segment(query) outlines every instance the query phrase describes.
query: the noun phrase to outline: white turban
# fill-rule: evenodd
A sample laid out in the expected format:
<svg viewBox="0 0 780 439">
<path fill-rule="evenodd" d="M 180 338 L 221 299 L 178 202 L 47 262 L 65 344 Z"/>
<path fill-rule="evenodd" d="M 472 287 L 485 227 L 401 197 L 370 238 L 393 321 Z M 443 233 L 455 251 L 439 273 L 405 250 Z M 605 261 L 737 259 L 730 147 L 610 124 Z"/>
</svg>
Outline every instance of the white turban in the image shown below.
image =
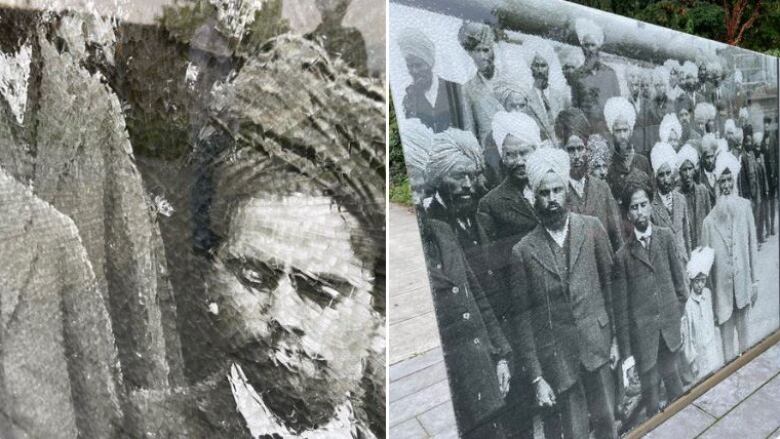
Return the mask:
<svg viewBox="0 0 780 439">
<path fill-rule="evenodd" d="M 526 160 L 526 170 L 531 189 L 536 192 L 544 177 L 551 172 L 559 176 L 564 184 L 568 181 L 570 172 L 570 159 L 567 153 L 561 149 L 548 147 L 549 148 L 540 148 L 531 153 Z"/>
<path fill-rule="evenodd" d="M 591 20 L 586 18 L 578 18 L 575 23 L 575 28 L 579 42 L 582 43 L 586 36 L 590 36 L 597 45 L 601 46 L 604 42 L 604 33 L 601 27 Z"/>
<path fill-rule="evenodd" d="M 404 57 L 412 55 L 424 61 L 428 66 L 433 67 L 435 62 L 435 46 L 431 39 L 420 30 L 413 28 L 406 28 L 398 39 L 398 44 Z"/>
<path fill-rule="evenodd" d="M 471 132 L 452 128 L 434 135 L 431 153 L 426 169 L 426 182 L 433 188 L 437 188 L 443 177 L 449 174 L 456 165 L 464 164 L 476 166 L 477 170 L 481 171 L 484 166 L 482 151 L 477 140 Z"/>
<path fill-rule="evenodd" d="M 733 119 L 729 119 L 725 121 L 724 126 L 724 135 L 730 132 L 734 133 L 735 135 L 737 132 L 737 127 L 735 122 Z"/>
<path fill-rule="evenodd" d="M 721 139 L 717 139 L 717 148 L 715 152 L 716 155 L 720 153 L 720 152 L 724 152 L 729 150 L 727 140 L 724 138 L 719 138 Z"/>
<path fill-rule="evenodd" d="M 509 112 L 501 111 L 494 115 L 492 123 L 492 135 L 500 155 L 503 155 L 503 144 L 506 138 L 510 134 L 523 143 L 532 145 L 536 149 L 541 142 L 540 130 L 534 119 L 524 113 L 518 112 Z"/>
<path fill-rule="evenodd" d="M 739 118 L 742 119 L 748 119 L 749 117 L 749 112 L 747 108 L 746 107 L 742 107 L 739 111 Z"/>
<path fill-rule="evenodd" d="M 659 66 L 655 68 L 652 72 L 652 76 L 654 83 L 660 80 L 668 87 L 669 81 L 669 77 L 670 75 L 668 70 L 664 67 Z"/>
<path fill-rule="evenodd" d="M 680 168 L 685 161 L 690 161 L 695 169 L 697 168 L 699 163 L 699 155 L 695 148 L 689 144 L 685 144 L 677 153 L 677 167 Z"/>
<path fill-rule="evenodd" d="M 527 99 L 529 91 L 527 87 L 526 87 L 518 81 L 507 78 L 503 78 L 496 81 L 493 87 L 494 92 L 493 93 L 496 98 L 506 110 L 509 97 L 513 94 L 517 94 Z"/>
<path fill-rule="evenodd" d="M 694 63 L 690 61 L 686 61 L 682 66 L 680 70 L 687 75 L 699 76 L 698 75 L 698 70 L 699 72 L 698 66 Z"/>
<path fill-rule="evenodd" d="M 709 247 L 703 247 L 699 246 L 691 252 L 690 259 L 687 265 L 687 272 L 689 279 L 693 279 L 699 275 L 702 274 L 709 276 L 710 270 L 714 261 L 714 250 Z"/>
<path fill-rule="evenodd" d="M 716 159 L 714 173 L 716 178 L 720 178 L 721 174 L 727 169 L 730 171 L 735 181 L 737 178 L 740 171 L 740 162 L 738 158 L 734 156 L 731 152 L 723 151 L 719 153 Z"/>
<path fill-rule="evenodd" d="M 661 142 L 667 143 L 672 131 L 676 131 L 679 137 L 682 133 L 682 128 L 680 123 L 675 113 L 669 113 L 664 116 L 660 125 L 659 132 L 659 137 Z"/>
<path fill-rule="evenodd" d="M 417 172 L 422 175 L 425 171 L 430 155 L 434 134 L 432 130 L 418 119 L 408 119 L 403 122 L 403 128 L 401 132 L 404 156 L 407 166 L 411 172 Z"/>
<path fill-rule="evenodd" d="M 703 154 L 706 151 L 711 150 L 715 153 L 719 152 L 720 147 L 719 140 L 715 136 L 715 135 L 711 133 L 706 133 L 703 137 L 701 141 L 701 150 Z"/>
<path fill-rule="evenodd" d="M 634 106 L 624 97 L 612 97 L 607 100 L 604 109 L 604 115 L 608 128 L 612 132 L 614 123 L 618 120 L 623 120 L 627 122 L 630 130 L 633 130 L 636 120 L 636 111 Z"/>
<path fill-rule="evenodd" d="M 704 102 L 699 102 L 696 106 L 694 110 L 694 119 L 698 121 L 705 121 L 713 119 L 717 117 L 717 111 L 714 105 Z"/>
<path fill-rule="evenodd" d="M 658 142 L 653 147 L 650 155 L 653 171 L 657 173 L 660 168 L 665 164 L 668 164 L 673 172 L 677 168 L 677 155 L 673 147 L 667 143 L 662 142 Z"/>
</svg>

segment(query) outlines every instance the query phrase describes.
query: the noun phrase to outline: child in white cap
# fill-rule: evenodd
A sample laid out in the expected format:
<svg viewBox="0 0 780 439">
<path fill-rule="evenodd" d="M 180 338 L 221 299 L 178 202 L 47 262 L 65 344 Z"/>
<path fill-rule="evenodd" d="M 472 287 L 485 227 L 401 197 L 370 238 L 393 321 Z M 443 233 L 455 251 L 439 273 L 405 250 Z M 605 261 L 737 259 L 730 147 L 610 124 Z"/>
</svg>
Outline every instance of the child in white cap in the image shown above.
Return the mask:
<svg viewBox="0 0 780 439">
<path fill-rule="evenodd" d="M 697 247 L 691 254 L 691 258 L 687 265 L 687 274 L 691 282 L 691 293 L 687 302 L 682 322 L 682 328 L 684 356 L 689 363 L 694 374 L 695 381 L 698 381 L 719 368 L 724 364 L 719 332 L 714 320 L 712 292 L 706 286 L 707 279 L 714 260 L 714 250 L 709 247 Z"/>
</svg>

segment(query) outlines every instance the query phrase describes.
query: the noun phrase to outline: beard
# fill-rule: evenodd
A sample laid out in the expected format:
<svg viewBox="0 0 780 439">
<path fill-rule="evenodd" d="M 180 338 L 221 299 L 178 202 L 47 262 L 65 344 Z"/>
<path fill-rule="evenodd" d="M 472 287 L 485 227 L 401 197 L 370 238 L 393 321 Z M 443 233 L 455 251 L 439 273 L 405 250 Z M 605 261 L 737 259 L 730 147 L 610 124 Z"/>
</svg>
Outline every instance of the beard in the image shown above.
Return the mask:
<svg viewBox="0 0 780 439">
<path fill-rule="evenodd" d="M 734 194 L 732 193 L 728 195 L 722 195 L 718 198 L 714 209 L 715 215 L 718 221 L 723 224 L 726 223 L 730 223 L 736 215 L 740 208 L 739 198 Z"/>
<path fill-rule="evenodd" d="M 564 227 L 566 218 L 568 213 L 564 207 L 554 202 L 549 203 L 546 207 L 542 207 L 537 201 L 535 204 L 535 209 L 542 225 L 551 230 L 560 230 Z"/>
<path fill-rule="evenodd" d="M 355 389 L 358 381 L 348 377 L 343 377 L 329 366 L 326 361 L 314 358 L 303 350 L 292 353 L 297 359 L 291 362 L 286 361 L 285 355 L 279 353 L 280 349 L 275 349 L 262 342 L 256 342 L 253 346 L 245 347 L 233 356 L 234 361 L 240 364 L 249 382 L 262 397 L 264 403 L 288 428 L 297 433 L 322 426 L 332 419 L 337 408 L 346 401 L 348 393 Z"/>
<path fill-rule="evenodd" d="M 576 164 L 573 162 L 570 169 L 570 177 L 575 180 L 581 180 L 587 173 L 588 169 L 587 165 L 583 162 L 584 163 L 578 163 Z"/>
</svg>

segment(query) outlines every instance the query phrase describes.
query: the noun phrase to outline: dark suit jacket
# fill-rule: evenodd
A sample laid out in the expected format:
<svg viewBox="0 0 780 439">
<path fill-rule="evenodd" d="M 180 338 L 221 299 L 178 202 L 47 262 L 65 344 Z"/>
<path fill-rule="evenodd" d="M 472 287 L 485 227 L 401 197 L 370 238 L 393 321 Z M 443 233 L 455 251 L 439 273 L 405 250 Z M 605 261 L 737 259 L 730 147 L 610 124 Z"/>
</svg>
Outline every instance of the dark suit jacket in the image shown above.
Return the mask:
<svg viewBox="0 0 780 439">
<path fill-rule="evenodd" d="M 709 181 L 706 176 L 704 168 L 700 164 L 699 173 L 699 179 L 700 183 L 707 191 L 710 197 L 710 204 L 714 207 L 716 200 L 717 193 L 716 189 L 717 183 L 717 179 L 713 185 L 710 185 Z"/>
<path fill-rule="evenodd" d="M 607 230 L 613 251 L 617 251 L 623 244 L 620 215 L 617 205 L 608 186 L 604 181 L 586 176 L 586 181 L 584 191 L 584 197 L 580 198 L 573 188 L 570 187 L 567 196 L 567 202 L 571 211 L 579 214 L 597 217 L 601 222 L 603 227 Z"/>
<path fill-rule="evenodd" d="M 640 242 L 634 237 L 628 240 L 615 256 L 613 292 L 616 330 L 622 358 L 633 355 L 638 363 L 640 373 L 644 373 L 656 365 L 659 342 L 662 336 L 672 351 L 679 349 L 682 343 L 681 334 L 681 317 L 688 294 L 685 285 L 685 272 L 679 257 L 671 229 L 653 225 L 649 251 L 645 250 Z"/>
<path fill-rule="evenodd" d="M 761 144 L 761 150 L 765 160 L 766 173 L 769 195 L 772 196 L 776 195 L 778 184 L 778 155 L 780 154 L 778 151 L 778 138 L 776 130 L 773 130 L 768 133 L 765 132 Z"/>
<path fill-rule="evenodd" d="M 491 191 L 480 201 L 476 217 L 489 268 L 494 275 L 497 288 L 496 293 L 488 296 L 497 317 L 505 330 L 505 334 L 509 334 L 507 327 L 511 306 L 510 285 L 511 271 L 510 260 L 512 249 L 517 243 L 537 226 L 539 222 L 533 208 L 522 195 L 520 191 L 515 188 L 505 179 L 501 184 Z"/>
<path fill-rule="evenodd" d="M 454 409 L 460 432 L 465 433 L 480 425 L 502 408 L 505 403 L 499 391 L 496 373 L 496 362 L 501 359 L 508 359 L 511 351 L 481 287 L 469 265 L 455 233 L 446 220 L 434 212 L 425 223 L 422 230 L 423 244 L 427 259 L 429 277 L 451 391 Z"/>
<path fill-rule="evenodd" d="M 654 175 L 648 159 L 644 156 L 635 152 L 632 161 L 628 168 L 617 155 L 613 155 L 613 158 L 608 169 L 606 180 L 612 192 L 613 197 L 620 206 L 621 201 L 622 191 L 629 182 L 641 182 L 648 186 L 652 189 L 654 186 L 652 176 Z"/>
<path fill-rule="evenodd" d="M 608 361 L 612 336 L 611 319 L 611 276 L 612 252 L 606 232 L 597 218 L 570 213 L 569 225 L 568 284 L 563 282 L 550 245 L 555 245 L 544 227 L 539 225 L 512 249 L 512 289 L 515 306 L 512 325 L 515 331 L 516 355 L 531 378 L 542 376 L 558 394 L 565 391 L 578 381 L 581 366 L 592 372 Z"/>
<path fill-rule="evenodd" d="M 404 113 L 406 118 L 417 118 L 425 125 L 432 129 L 434 133 L 442 132 L 448 128 L 469 129 L 466 125 L 464 114 L 465 104 L 460 85 L 438 77 L 438 89 L 435 106 L 432 106 L 425 96 L 425 92 L 412 84 L 406 88 L 403 104 Z"/>
<path fill-rule="evenodd" d="M 674 233 L 676 247 L 681 261 L 686 264 L 692 249 L 691 244 L 690 222 L 687 207 L 687 202 L 685 196 L 674 189 L 672 195 L 672 213 L 669 212 L 664 205 L 659 193 L 656 192 L 652 201 L 653 212 L 652 213 L 652 221 L 656 225 L 670 229 Z"/>
<path fill-rule="evenodd" d="M 654 122 L 651 108 L 652 106 L 651 99 L 645 98 L 640 99 L 640 107 L 636 112 L 636 121 L 632 135 L 631 141 L 635 148 L 636 152 L 648 157 L 651 149 L 659 137 L 659 131 L 657 126 L 654 126 Z"/>
<path fill-rule="evenodd" d="M 712 208 L 709 190 L 702 184 L 694 183 L 694 187 L 691 193 L 683 193 L 687 203 L 690 228 L 690 248 L 694 249 L 699 246 L 703 221 L 709 213 Z"/>
</svg>

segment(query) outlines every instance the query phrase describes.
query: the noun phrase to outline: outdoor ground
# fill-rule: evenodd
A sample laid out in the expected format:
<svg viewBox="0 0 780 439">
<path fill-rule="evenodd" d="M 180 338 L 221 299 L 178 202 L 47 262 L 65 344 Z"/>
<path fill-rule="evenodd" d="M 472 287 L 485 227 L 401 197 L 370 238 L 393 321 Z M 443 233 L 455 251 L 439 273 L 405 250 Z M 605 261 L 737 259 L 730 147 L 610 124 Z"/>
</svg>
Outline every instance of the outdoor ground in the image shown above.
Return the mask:
<svg viewBox="0 0 780 439">
<path fill-rule="evenodd" d="M 388 248 L 390 344 L 390 437 L 394 439 L 457 438 L 454 418 L 428 283 L 416 219 L 410 208 L 391 204 L 389 214 Z M 780 439 L 780 344 L 777 344 L 725 379 L 645 437 L 656 439 L 681 439 L 696 438 L 719 439 Z M 778 296 L 778 235 L 763 246 L 759 255 L 759 273 L 773 275 L 760 278 L 762 292 L 751 316 L 754 342 L 769 334 L 772 328 L 777 328 L 780 315 Z"/>
</svg>

